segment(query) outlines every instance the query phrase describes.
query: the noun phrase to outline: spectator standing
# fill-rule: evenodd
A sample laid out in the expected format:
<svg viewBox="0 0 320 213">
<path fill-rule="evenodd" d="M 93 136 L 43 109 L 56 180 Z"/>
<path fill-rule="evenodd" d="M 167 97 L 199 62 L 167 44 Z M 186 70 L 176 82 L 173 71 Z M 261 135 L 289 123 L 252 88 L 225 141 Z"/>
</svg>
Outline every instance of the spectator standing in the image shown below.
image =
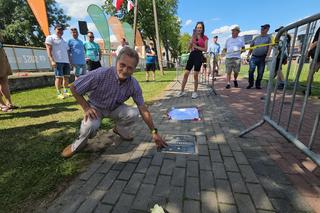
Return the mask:
<svg viewBox="0 0 320 213">
<path fill-rule="evenodd" d="M 101 67 L 101 62 L 100 64 L 101 58 L 101 50 L 99 46 L 96 42 L 94 42 L 94 33 L 89 31 L 87 34 L 88 41 L 84 42 L 86 60 L 87 66 L 87 70 L 90 71 L 94 70 L 100 67 Z"/>
<path fill-rule="evenodd" d="M 82 75 L 86 74 L 86 64 L 85 57 L 84 46 L 83 42 L 79 39 L 78 38 L 79 34 L 77 28 L 71 28 L 71 33 L 73 38 L 72 38 L 68 41 L 68 45 L 69 47 L 71 64 L 73 68 L 75 75 L 76 80 L 80 75 Z"/>
<path fill-rule="evenodd" d="M 68 97 L 71 95 L 68 90 L 68 84 L 70 73 L 70 63 L 68 51 L 69 49 L 68 43 L 64 40 L 62 36 L 63 36 L 64 27 L 62 25 L 58 24 L 55 27 L 55 34 L 51 35 L 47 37 L 45 42 L 48 56 L 55 73 L 55 85 L 57 92 L 57 97 L 60 99 L 65 99 L 63 98 Z M 61 90 L 63 86 L 64 88 L 63 93 L 61 93 Z"/>
<path fill-rule="evenodd" d="M 3 39 L 1 35 L 0 33 L 0 110 L 4 112 L 8 112 L 13 110 L 14 109 L 18 107 L 14 106 L 11 100 L 10 89 L 9 90 L 8 77 L 10 75 L 12 75 L 12 71 L 5 52 L 3 46 Z"/>
<path fill-rule="evenodd" d="M 230 84 L 231 80 L 231 74 L 233 71 L 234 75 L 234 87 L 238 88 L 238 85 L 237 78 L 240 71 L 241 63 L 241 53 L 244 52 L 245 45 L 242 39 L 238 36 L 240 32 L 240 27 L 236 26 L 231 30 L 232 34 L 232 37 L 227 39 L 223 52 L 226 53 L 226 59 L 225 63 L 226 67 L 226 71 L 227 77 L 226 76 L 227 82 L 226 89 L 230 89 L 231 88 Z"/>
<path fill-rule="evenodd" d="M 208 49 L 208 53 L 209 53 L 211 57 L 210 58 L 210 63 L 212 66 L 212 71 L 217 75 L 218 75 L 219 69 L 219 60 L 220 48 L 221 48 L 219 43 L 217 42 L 218 40 L 218 36 L 214 36 L 212 40 L 213 40 L 213 43 L 210 44 Z"/>
<path fill-rule="evenodd" d="M 176 95 L 179 97 L 186 95 L 184 91 L 189 75 L 193 67 L 194 67 L 194 91 L 192 94 L 192 98 L 194 99 L 198 97 L 197 91 L 198 87 L 198 79 L 199 71 L 200 71 L 203 60 L 203 56 L 202 52 L 206 52 L 207 51 L 208 43 L 208 38 L 205 34 L 204 36 L 205 28 L 204 23 L 202 22 L 197 22 L 197 23 L 193 32 L 193 35 L 191 40 L 189 43 L 189 50 L 191 50 L 188 61 L 187 62 L 186 69 L 184 74 L 180 92 Z"/>
<path fill-rule="evenodd" d="M 152 71 L 152 80 L 155 81 L 155 77 L 156 63 L 156 54 L 154 46 L 152 42 L 151 41 L 148 47 L 147 45 L 146 52 L 146 80 L 148 83 L 149 79 L 149 71 Z"/>
<path fill-rule="evenodd" d="M 308 50 L 308 56 L 310 56 L 311 57 L 313 61 L 311 62 L 315 61 L 315 65 L 314 70 L 311 70 L 312 63 L 310 63 L 310 70 L 312 73 L 312 78 L 311 83 L 312 84 L 315 72 L 318 72 L 320 68 L 320 52 L 317 59 L 315 57 L 316 50 L 318 41 L 319 40 L 320 32 L 320 27 L 319 27 L 316 32 L 312 42 Z M 310 86 L 309 95 L 311 95 L 311 85 Z"/>
<path fill-rule="evenodd" d="M 277 56 L 275 70 L 274 77 L 278 76 L 278 84 L 277 88 L 279 89 L 283 89 L 284 87 L 285 80 L 284 76 L 282 72 L 282 65 L 283 65 L 287 64 L 290 51 L 290 46 L 291 38 L 290 34 L 286 33 L 280 37 L 280 39 L 278 47 L 278 51 L 279 51 Z M 284 27 L 281 27 L 277 29 L 274 31 L 277 32 Z M 281 59 L 281 55 L 283 55 L 282 58 L 282 62 Z"/>
<path fill-rule="evenodd" d="M 120 55 L 119 54 L 122 48 L 128 45 L 128 44 L 125 38 L 122 38 L 122 39 L 119 46 L 118 46 L 116 51 L 116 55 Z"/>
<path fill-rule="evenodd" d="M 248 89 L 252 88 L 254 84 L 254 74 L 256 67 L 258 72 L 255 84 L 256 89 L 261 89 L 261 81 L 263 77 L 265 66 L 265 60 L 267 56 L 268 58 L 271 52 L 271 45 L 267 46 L 263 46 L 256 48 L 254 48 L 256 46 L 268 44 L 272 44 L 272 38 L 268 33 L 270 27 L 269 23 L 261 26 L 261 32 L 259 36 L 255 37 L 252 41 L 249 47 L 253 47 L 254 49 L 250 49 L 248 53 L 247 58 L 249 61 L 249 84 L 246 89 Z M 250 59 L 250 57 L 251 53 L 252 55 Z"/>
</svg>

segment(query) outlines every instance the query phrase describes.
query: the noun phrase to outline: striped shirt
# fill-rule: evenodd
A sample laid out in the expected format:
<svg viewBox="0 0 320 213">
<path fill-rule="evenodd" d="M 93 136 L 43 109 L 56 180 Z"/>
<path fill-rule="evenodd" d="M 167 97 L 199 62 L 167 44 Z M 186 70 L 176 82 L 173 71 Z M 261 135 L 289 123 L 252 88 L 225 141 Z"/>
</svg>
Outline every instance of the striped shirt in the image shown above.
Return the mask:
<svg viewBox="0 0 320 213">
<path fill-rule="evenodd" d="M 95 107 L 112 111 L 122 104 L 131 97 L 132 97 L 137 106 L 141 106 L 144 105 L 144 100 L 142 95 L 142 91 L 140 86 L 135 78 L 131 76 L 124 81 L 120 83 L 116 69 L 113 67 L 107 68 L 101 67 L 84 75 L 79 77 L 74 83 L 75 88 L 76 92 L 80 95 L 84 95 L 89 92 L 89 98 L 88 102 Z"/>
</svg>

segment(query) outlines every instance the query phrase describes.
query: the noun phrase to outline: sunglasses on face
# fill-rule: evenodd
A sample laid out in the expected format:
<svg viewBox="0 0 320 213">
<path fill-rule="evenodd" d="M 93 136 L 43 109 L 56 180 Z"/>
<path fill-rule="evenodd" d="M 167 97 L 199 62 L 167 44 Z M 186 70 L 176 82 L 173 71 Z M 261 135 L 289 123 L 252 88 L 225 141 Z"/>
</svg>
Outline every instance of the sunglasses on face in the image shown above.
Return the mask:
<svg viewBox="0 0 320 213">
<path fill-rule="evenodd" d="M 89 38 L 94 38 L 94 36 L 89 36 Z"/>
</svg>

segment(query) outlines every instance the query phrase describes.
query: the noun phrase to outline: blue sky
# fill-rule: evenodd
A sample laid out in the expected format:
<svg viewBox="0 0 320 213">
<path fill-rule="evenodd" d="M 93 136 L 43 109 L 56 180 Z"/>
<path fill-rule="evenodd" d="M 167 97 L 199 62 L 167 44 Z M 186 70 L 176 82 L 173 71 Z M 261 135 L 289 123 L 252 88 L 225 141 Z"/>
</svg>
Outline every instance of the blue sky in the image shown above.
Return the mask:
<svg viewBox="0 0 320 213">
<path fill-rule="evenodd" d="M 236 25 L 240 26 L 242 33 L 259 32 L 260 25 L 267 23 L 271 24 L 270 33 L 280 26 L 289 24 L 303 18 L 320 12 L 320 0 L 276 0 L 260 1 L 256 0 L 238 1 L 230 1 L 226 0 L 222 1 L 206 0 L 197 1 L 193 0 L 179 0 L 178 11 L 178 17 L 180 18 L 182 25 L 181 32 L 191 33 L 194 26 L 197 21 L 204 21 L 206 29 L 205 35 L 212 37 L 212 33 L 220 35 L 221 40 L 230 35 L 230 30 L 231 26 Z M 64 9 L 66 14 L 70 15 L 73 18 L 69 24 L 72 26 L 77 26 L 77 20 L 83 20 L 87 21 L 89 30 L 94 31 L 98 39 L 100 37 L 95 27 L 86 11 L 87 6 L 91 4 L 96 4 L 100 6 L 105 2 L 102 0 L 89 0 L 85 1 L 73 0 L 56 0 L 60 6 Z M 66 31 L 64 38 L 70 38 L 70 33 Z"/>
<path fill-rule="evenodd" d="M 210 35 L 213 30 L 219 28 L 236 24 L 240 26 L 241 31 L 258 30 L 260 29 L 260 25 L 267 23 L 271 25 L 270 31 L 273 31 L 280 26 L 288 24 L 297 20 L 320 12 L 320 0 L 276 0 L 260 1 L 256 0 L 236 1 L 230 1 L 226 0 L 222 1 L 206 0 L 197 1 L 185 0 L 180 0 L 178 11 L 178 16 L 181 18 L 183 26 L 181 31 L 190 33 L 192 29 L 197 21 L 204 21 L 206 28 L 206 34 Z M 191 25 L 186 25 L 187 20 L 192 20 Z"/>
</svg>

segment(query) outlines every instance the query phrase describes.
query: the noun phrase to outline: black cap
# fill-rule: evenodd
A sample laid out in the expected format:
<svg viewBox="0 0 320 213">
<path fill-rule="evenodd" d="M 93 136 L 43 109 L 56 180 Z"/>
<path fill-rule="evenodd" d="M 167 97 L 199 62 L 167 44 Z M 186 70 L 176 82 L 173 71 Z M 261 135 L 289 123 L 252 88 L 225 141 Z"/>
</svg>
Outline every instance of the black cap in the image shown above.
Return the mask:
<svg viewBox="0 0 320 213">
<path fill-rule="evenodd" d="M 218 36 L 214 36 L 214 38 L 218 38 Z"/>
<path fill-rule="evenodd" d="M 64 31 L 64 29 L 63 25 L 59 24 L 56 24 L 54 29 L 63 29 Z"/>
<path fill-rule="evenodd" d="M 263 24 L 265 25 L 261 25 L 261 28 L 270 28 L 270 25 L 268 24 Z"/>
</svg>

